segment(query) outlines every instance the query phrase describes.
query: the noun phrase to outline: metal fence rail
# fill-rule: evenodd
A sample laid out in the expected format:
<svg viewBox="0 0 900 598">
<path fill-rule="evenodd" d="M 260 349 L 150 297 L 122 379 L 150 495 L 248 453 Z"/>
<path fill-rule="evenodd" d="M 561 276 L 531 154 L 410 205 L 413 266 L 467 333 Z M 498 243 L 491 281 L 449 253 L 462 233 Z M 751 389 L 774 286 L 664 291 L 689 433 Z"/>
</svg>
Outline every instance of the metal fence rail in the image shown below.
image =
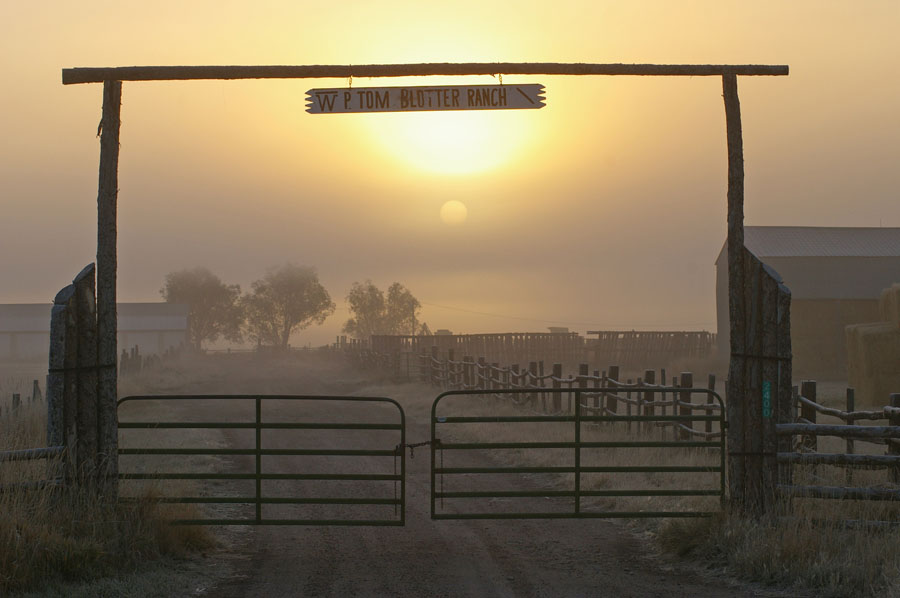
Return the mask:
<svg viewBox="0 0 900 598">
<path fill-rule="evenodd" d="M 452 390 L 441 393 L 433 402 L 431 417 L 431 519 L 530 519 L 597 518 L 701 517 L 714 514 L 707 511 L 588 511 L 583 509 L 582 497 L 669 496 L 719 496 L 722 501 L 725 495 L 725 434 L 720 434 L 716 440 L 658 440 L 586 441 L 582 439 L 582 425 L 593 423 L 662 423 L 672 425 L 701 421 L 719 422 L 720 430 L 725 430 L 725 413 L 721 397 L 715 391 L 699 388 L 665 387 L 655 385 L 651 387 L 631 387 L 634 392 L 647 390 L 686 393 L 702 393 L 712 397 L 719 403 L 718 415 L 592 415 L 603 410 L 583 404 L 582 399 L 592 394 L 588 388 L 556 389 L 542 388 L 536 390 L 571 393 L 574 397 L 574 415 L 485 416 L 438 416 L 438 404 L 447 397 L 474 395 L 513 395 L 535 393 L 534 388 L 520 389 L 501 388 L 470 390 Z M 438 436 L 438 426 L 451 424 L 488 423 L 573 423 L 574 441 L 486 442 L 443 442 Z M 712 449 L 718 451 L 718 465 L 705 466 L 669 464 L 648 466 L 624 465 L 582 466 L 582 450 L 594 448 L 683 448 Z M 572 449 L 572 465 L 536 467 L 443 467 L 443 451 L 490 450 L 497 449 Z M 582 475 L 592 473 L 718 473 L 718 488 L 586 490 L 582 488 Z M 485 490 L 444 492 L 443 477 L 464 474 L 531 474 L 535 473 L 573 474 L 573 488 L 566 490 Z M 568 512 L 438 512 L 438 503 L 444 499 L 555 498 L 572 498 L 572 510 Z"/>
<path fill-rule="evenodd" d="M 118 406 L 128 402 L 151 401 L 253 401 L 255 408 L 255 420 L 250 422 L 187 422 L 183 421 L 119 422 L 119 429 L 247 429 L 255 431 L 255 448 L 119 448 L 119 455 L 180 456 L 254 456 L 254 469 L 248 473 L 223 473 L 215 472 L 193 473 L 162 472 L 156 473 L 119 473 L 119 480 L 255 480 L 255 493 L 251 496 L 168 496 L 157 499 L 165 503 L 202 504 L 253 504 L 256 512 L 252 518 L 201 518 L 172 520 L 176 525 L 299 525 L 402 526 L 405 522 L 405 415 L 401 405 L 392 399 L 381 397 L 323 396 L 311 395 L 170 395 L 166 396 L 131 396 L 119 400 Z M 393 423 L 353 422 L 265 422 L 262 417 L 262 404 L 276 401 L 299 401 L 377 403 L 394 405 L 398 410 L 399 420 Z M 397 442 L 384 449 L 263 449 L 263 433 L 267 430 L 366 430 L 399 432 Z M 393 457 L 394 461 L 393 473 L 265 473 L 262 459 L 269 456 Z M 331 480 L 367 482 L 394 482 L 394 496 L 348 497 L 283 497 L 266 496 L 263 491 L 263 480 Z M 396 517 L 391 518 L 360 519 L 268 518 L 263 516 L 263 505 L 394 505 Z"/>
</svg>

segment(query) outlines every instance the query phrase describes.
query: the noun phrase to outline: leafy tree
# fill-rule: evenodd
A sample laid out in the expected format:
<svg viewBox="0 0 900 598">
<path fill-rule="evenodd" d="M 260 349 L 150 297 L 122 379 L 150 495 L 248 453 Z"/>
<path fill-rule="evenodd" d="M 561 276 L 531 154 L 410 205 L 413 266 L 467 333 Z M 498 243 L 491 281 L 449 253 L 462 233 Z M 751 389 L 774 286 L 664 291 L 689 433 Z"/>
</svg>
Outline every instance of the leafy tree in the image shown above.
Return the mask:
<svg viewBox="0 0 900 598">
<path fill-rule="evenodd" d="M 244 296 L 241 301 L 245 313 L 248 336 L 259 344 L 273 346 L 286 350 L 292 332 L 304 329 L 313 323 L 320 324 L 336 309 L 327 291 L 321 284 L 314 268 L 289 264 L 269 271 L 263 278 L 252 283 L 252 291 Z"/>
<path fill-rule="evenodd" d="M 418 317 L 421 304 L 406 287 L 395 281 L 388 289 L 387 296 L 368 279 L 363 283 L 355 282 L 346 298 L 351 315 L 343 327 L 343 331 L 357 338 L 367 338 L 372 335 L 385 334 L 402 334 L 411 335 L 418 334 L 427 329 L 427 325 L 418 321 Z"/>
<path fill-rule="evenodd" d="M 237 343 L 242 340 L 240 328 L 243 320 L 243 315 L 239 304 L 240 292 L 240 285 L 227 285 L 204 266 L 172 272 L 166 275 L 164 286 L 159 291 L 165 301 L 171 303 L 181 303 L 189 305 L 188 333 L 188 341 L 194 349 L 199 350 L 204 341 L 216 341 L 220 336 Z"/>
</svg>

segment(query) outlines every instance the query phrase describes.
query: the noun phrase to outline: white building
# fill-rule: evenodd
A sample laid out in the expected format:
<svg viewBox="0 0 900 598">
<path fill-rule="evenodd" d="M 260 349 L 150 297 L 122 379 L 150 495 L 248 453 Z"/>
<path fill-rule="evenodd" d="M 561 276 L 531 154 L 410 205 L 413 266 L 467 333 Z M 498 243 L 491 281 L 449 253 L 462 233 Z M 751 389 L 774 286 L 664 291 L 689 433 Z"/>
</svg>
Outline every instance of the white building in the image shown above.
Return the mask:
<svg viewBox="0 0 900 598">
<path fill-rule="evenodd" d="M 845 325 L 879 321 L 878 298 L 883 289 L 900 280 L 900 228 L 800 227 L 776 226 L 746 226 L 745 231 L 745 246 L 760 259 L 779 273 L 792 294 L 791 324 L 794 378 L 843 379 L 846 375 Z M 717 302 L 718 348 L 723 357 L 729 353 L 727 249 L 724 243 L 717 259 Z"/>
<path fill-rule="evenodd" d="M 187 329 L 189 306 L 182 304 L 160 303 L 119 303 L 117 307 L 118 321 L 118 346 L 120 350 L 138 346 L 140 353 L 145 355 L 162 354 L 167 350 L 187 343 Z M 46 362 L 48 358 L 50 322 L 52 304 L 0 304 L 0 362 Z"/>
</svg>

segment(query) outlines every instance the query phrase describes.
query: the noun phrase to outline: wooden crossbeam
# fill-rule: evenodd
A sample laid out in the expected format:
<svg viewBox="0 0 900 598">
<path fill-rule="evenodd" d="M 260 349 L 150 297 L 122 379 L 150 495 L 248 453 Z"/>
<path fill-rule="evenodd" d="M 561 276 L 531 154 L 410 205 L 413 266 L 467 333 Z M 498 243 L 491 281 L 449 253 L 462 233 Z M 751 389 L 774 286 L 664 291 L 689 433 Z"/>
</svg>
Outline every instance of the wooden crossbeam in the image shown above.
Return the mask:
<svg viewBox="0 0 900 598">
<path fill-rule="evenodd" d="M 667 76 L 711 76 L 734 75 L 756 76 L 760 75 L 781 76 L 790 74 L 788 65 L 690 65 L 559 63 L 419 63 L 411 64 L 340 65 L 194 66 L 150 66 L 66 68 L 62 70 L 62 84 L 97 83 L 109 80 L 122 81 L 240 79 L 276 79 L 427 76 L 438 75 L 455 76 L 476 75 L 610 75 Z"/>
</svg>

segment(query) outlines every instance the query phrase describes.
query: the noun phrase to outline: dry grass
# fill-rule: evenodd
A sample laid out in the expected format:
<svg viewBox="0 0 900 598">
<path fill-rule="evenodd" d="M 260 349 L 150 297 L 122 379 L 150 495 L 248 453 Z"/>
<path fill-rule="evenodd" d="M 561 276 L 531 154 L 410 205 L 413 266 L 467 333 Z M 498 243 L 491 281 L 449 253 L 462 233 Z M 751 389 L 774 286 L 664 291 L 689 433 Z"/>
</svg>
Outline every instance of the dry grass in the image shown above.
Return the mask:
<svg viewBox="0 0 900 598">
<path fill-rule="evenodd" d="M 41 489 L 17 488 L 0 493 L 0 593 L 37 587 L 60 581 L 93 579 L 113 575 L 165 556 L 180 556 L 209 547 L 212 541 L 205 529 L 171 526 L 167 521 L 176 516 L 184 516 L 179 507 L 158 504 L 152 491 L 145 492 L 133 505 L 104 501 L 97 488 L 83 487 L 76 488 L 50 487 Z M 15 417 L 7 411 L 0 420 L 0 450 L 31 448 L 45 445 L 43 404 L 25 405 Z M 60 465 L 52 460 L 0 463 L 0 484 L 7 485 L 53 477 Z"/>
</svg>

